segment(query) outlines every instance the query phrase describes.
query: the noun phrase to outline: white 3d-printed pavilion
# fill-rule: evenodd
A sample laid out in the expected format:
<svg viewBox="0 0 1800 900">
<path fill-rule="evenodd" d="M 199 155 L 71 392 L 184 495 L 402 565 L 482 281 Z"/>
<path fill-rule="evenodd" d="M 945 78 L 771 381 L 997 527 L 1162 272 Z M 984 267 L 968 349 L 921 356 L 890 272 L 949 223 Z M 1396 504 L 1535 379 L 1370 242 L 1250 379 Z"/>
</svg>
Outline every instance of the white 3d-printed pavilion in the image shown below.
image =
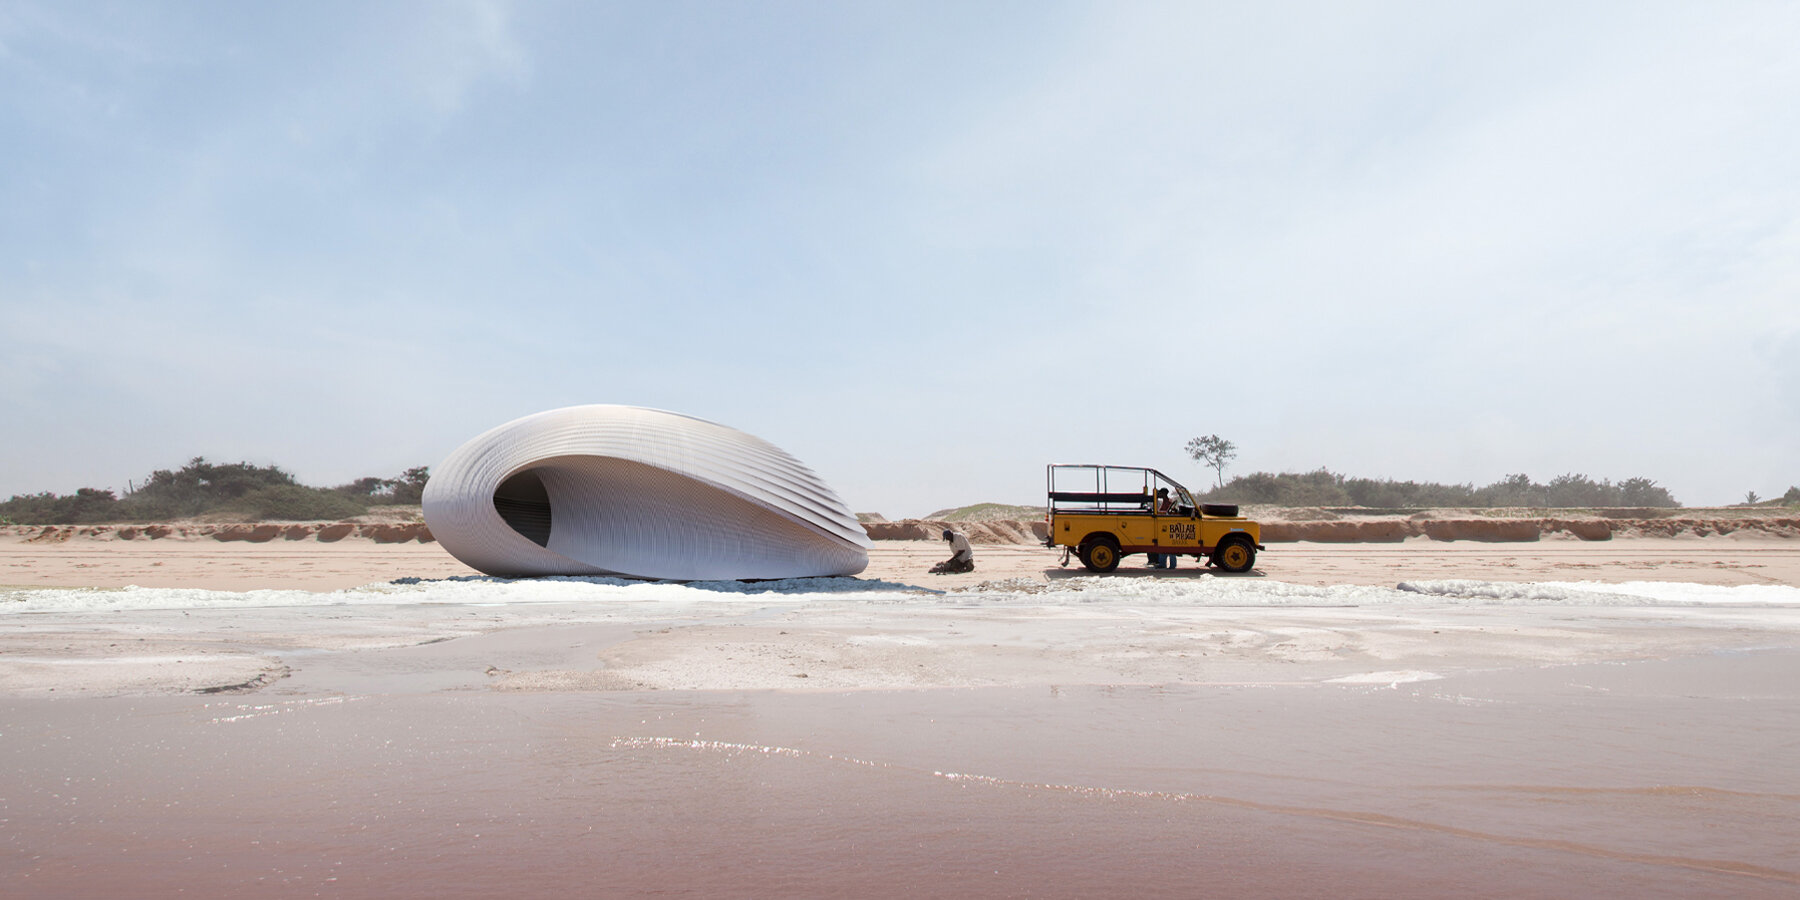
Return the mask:
<svg viewBox="0 0 1800 900">
<path fill-rule="evenodd" d="M 465 443 L 434 469 L 423 494 L 423 515 L 435 539 L 456 558 L 483 572 L 497 576 L 606 575 L 675 580 L 767 579 L 856 574 L 867 566 L 870 540 L 844 502 L 805 465 L 764 440 L 722 425 L 666 411 L 618 405 L 588 405 L 546 411 L 501 425 Z"/>
</svg>

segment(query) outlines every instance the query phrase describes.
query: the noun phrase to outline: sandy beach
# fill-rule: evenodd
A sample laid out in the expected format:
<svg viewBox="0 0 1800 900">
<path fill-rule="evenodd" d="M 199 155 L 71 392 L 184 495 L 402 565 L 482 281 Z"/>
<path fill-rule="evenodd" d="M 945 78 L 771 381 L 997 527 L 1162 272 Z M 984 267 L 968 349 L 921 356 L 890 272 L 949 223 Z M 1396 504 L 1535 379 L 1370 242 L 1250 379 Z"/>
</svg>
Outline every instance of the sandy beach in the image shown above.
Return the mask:
<svg viewBox="0 0 1800 900">
<path fill-rule="evenodd" d="M 1570 580 L 1653 580 L 1719 584 L 1800 584 L 1800 539 L 1733 534 L 1709 537 L 1629 538 L 1592 542 L 1563 537 L 1531 542 L 1436 541 L 1420 537 L 1396 543 L 1270 543 L 1254 576 L 1298 584 L 1391 584 L 1405 579 L 1464 578 L 1503 581 Z M 0 587 L 186 587 L 236 591 L 262 589 L 338 590 L 401 577 L 442 578 L 479 575 L 434 543 L 413 541 L 383 543 L 370 540 L 227 542 L 206 539 L 142 541 L 82 540 L 44 543 L 0 538 Z M 1064 562 L 1060 551 L 1028 543 L 981 544 L 978 570 L 964 575 L 926 575 L 931 564 L 948 556 L 941 541 L 877 540 L 862 579 L 914 583 L 933 589 L 970 587 L 987 581 L 1026 577 L 1044 580 L 1084 575 L 1078 559 Z M 1196 578 L 1205 572 L 1186 558 L 1179 568 L 1160 577 Z M 1150 576 L 1140 555 L 1125 559 L 1121 572 Z"/>
<path fill-rule="evenodd" d="M 1800 2 L 1584 4 L 1429 3 L 157 2 L 0 0 L 0 900 L 577 900 L 1800 899 L 1800 153 Z"/>
<path fill-rule="evenodd" d="M 742 585 L 484 580 L 430 543 L 0 542 L 0 890 L 8 896 L 720 896 L 735 897 L 1450 896 L 1793 896 L 1800 883 L 1800 541 L 1726 537 L 1519 543 L 1271 544 L 1250 576 L 1131 569 L 1097 578 L 1035 545 L 981 546 L 971 575 L 926 576 L 941 543 L 880 541 L 862 577 Z"/>
</svg>

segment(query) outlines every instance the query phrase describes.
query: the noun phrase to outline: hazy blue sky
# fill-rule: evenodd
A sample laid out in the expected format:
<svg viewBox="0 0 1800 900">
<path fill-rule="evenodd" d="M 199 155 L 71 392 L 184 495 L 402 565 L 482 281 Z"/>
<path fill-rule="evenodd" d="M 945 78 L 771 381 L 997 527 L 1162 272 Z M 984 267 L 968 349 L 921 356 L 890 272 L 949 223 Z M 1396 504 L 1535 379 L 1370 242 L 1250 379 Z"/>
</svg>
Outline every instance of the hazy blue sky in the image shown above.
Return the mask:
<svg viewBox="0 0 1800 900">
<path fill-rule="evenodd" d="M 904 516 L 975 501 L 1042 502 L 1042 465 L 1054 461 L 1156 465 L 1194 485 L 1211 478 L 1180 451 L 1187 438 L 1216 431 L 1241 448 L 1234 471 L 1331 469 L 1361 476 L 1485 483 L 1511 473 L 1655 478 L 1691 506 L 1780 493 L 1800 480 L 1800 9 L 1794 3 L 924 3 L 35 3 L 0 0 L 0 493 L 113 487 L 194 456 L 279 464 L 313 484 L 431 464 L 485 428 L 539 410 L 594 401 L 646 405 L 708 418 L 765 437 L 813 466 L 857 509 Z"/>
</svg>

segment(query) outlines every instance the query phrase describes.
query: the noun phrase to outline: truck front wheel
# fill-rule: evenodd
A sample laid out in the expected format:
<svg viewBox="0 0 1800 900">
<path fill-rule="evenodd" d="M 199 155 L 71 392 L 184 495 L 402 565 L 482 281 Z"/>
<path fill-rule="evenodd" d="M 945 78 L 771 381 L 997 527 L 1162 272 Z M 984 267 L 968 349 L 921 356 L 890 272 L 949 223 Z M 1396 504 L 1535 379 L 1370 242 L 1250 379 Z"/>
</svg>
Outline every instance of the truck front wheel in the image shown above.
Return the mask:
<svg viewBox="0 0 1800 900">
<path fill-rule="evenodd" d="M 1080 549 L 1080 556 L 1085 568 L 1090 571 L 1104 573 L 1115 570 L 1119 561 L 1119 549 L 1116 542 L 1108 536 L 1084 542 Z"/>
<path fill-rule="evenodd" d="M 1228 573 L 1240 573 L 1248 571 L 1252 568 L 1255 558 L 1255 545 L 1248 539 L 1241 536 L 1233 536 L 1225 539 L 1216 547 L 1211 557 L 1212 564 Z"/>
</svg>

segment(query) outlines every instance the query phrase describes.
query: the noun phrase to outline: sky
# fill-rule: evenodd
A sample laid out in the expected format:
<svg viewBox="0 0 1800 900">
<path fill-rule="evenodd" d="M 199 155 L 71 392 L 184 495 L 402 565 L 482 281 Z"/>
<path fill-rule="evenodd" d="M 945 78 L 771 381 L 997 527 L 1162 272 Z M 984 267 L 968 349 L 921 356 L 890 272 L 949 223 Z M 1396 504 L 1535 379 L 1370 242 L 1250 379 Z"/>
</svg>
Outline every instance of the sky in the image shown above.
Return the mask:
<svg viewBox="0 0 1800 900">
<path fill-rule="evenodd" d="M 1239 449 L 1226 474 L 1327 469 L 1350 476 L 1486 484 L 1510 474 L 1653 478 L 1690 507 L 1779 495 L 1800 480 L 1800 53 L 1800 6 L 1791 3 L 629 2 L 0 2 L 0 495 L 128 485 L 193 457 L 276 465 L 317 486 L 437 463 L 465 440 L 513 418 L 560 406 L 610 402 L 670 409 L 755 433 L 809 464 L 856 510 L 904 517 L 974 502 L 1042 503 L 1045 463 L 1147 464 L 1199 488 L 1215 476 L 1182 452 L 1188 438 L 1218 433 Z"/>
</svg>

